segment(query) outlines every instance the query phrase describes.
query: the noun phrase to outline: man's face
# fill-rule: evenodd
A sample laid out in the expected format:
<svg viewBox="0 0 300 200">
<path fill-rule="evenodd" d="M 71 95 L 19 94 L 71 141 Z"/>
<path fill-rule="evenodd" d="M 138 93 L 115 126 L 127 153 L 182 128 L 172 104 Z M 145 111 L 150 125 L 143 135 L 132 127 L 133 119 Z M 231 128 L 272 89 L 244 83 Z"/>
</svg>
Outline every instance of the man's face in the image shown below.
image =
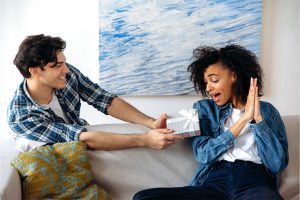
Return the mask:
<svg viewBox="0 0 300 200">
<path fill-rule="evenodd" d="M 40 69 L 39 70 L 38 75 L 39 73 L 38 79 L 40 83 L 51 88 L 59 89 L 63 89 L 66 85 L 66 75 L 69 71 L 69 70 L 66 64 L 66 59 L 63 52 L 61 50 L 57 55 L 57 63 L 53 62 L 49 62 L 44 68 L 44 70 Z"/>
</svg>

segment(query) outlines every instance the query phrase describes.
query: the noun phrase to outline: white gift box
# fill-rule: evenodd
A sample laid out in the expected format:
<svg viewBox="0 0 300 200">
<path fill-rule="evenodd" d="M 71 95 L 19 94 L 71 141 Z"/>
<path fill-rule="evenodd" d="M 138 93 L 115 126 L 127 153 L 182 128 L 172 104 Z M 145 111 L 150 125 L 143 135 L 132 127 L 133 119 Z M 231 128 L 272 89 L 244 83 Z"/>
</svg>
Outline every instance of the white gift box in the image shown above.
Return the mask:
<svg viewBox="0 0 300 200">
<path fill-rule="evenodd" d="M 193 109 L 183 109 L 178 112 L 179 113 L 168 115 L 167 120 L 167 128 L 172 129 L 174 130 L 173 134 L 176 134 L 181 135 L 184 137 L 191 137 L 196 136 L 201 134 L 200 130 L 198 114 L 197 110 Z"/>
</svg>

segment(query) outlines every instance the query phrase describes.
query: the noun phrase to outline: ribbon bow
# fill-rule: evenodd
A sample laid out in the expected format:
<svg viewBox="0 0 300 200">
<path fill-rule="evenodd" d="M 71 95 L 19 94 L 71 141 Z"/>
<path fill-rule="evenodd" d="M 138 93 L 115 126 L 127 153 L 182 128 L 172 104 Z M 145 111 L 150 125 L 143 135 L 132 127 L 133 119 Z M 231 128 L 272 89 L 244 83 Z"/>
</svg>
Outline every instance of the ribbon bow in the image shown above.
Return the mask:
<svg viewBox="0 0 300 200">
<path fill-rule="evenodd" d="M 187 110 L 185 109 L 183 109 L 179 111 L 179 115 L 180 114 L 185 117 L 186 121 L 183 128 L 186 129 L 188 126 L 188 130 L 191 131 L 195 130 L 195 127 L 194 122 L 197 122 L 198 120 L 198 115 L 196 115 L 196 111 L 195 109 L 191 109 Z"/>
</svg>

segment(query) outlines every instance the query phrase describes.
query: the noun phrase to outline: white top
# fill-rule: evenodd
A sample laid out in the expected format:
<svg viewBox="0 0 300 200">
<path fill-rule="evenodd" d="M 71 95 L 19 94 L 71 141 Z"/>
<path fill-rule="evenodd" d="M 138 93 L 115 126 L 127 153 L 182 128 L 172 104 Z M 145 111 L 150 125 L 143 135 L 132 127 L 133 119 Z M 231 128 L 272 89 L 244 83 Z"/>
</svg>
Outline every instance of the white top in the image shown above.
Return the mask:
<svg viewBox="0 0 300 200">
<path fill-rule="evenodd" d="M 50 102 L 48 103 L 50 104 L 42 104 L 43 106 L 51 108 L 52 111 L 58 116 L 62 118 L 63 118 L 66 123 L 70 123 L 69 119 L 67 117 L 63 111 L 61 106 L 55 93 L 54 91 L 52 94 L 52 98 Z"/>
<path fill-rule="evenodd" d="M 250 127 L 250 123 L 247 123 L 245 127 L 242 130 L 236 139 L 236 144 L 232 147 L 218 159 L 220 160 L 224 160 L 228 161 L 233 162 L 236 160 L 251 161 L 258 164 L 261 164 L 261 158 L 259 157 L 257 148 L 254 135 L 251 130 Z M 224 130 L 226 131 L 241 117 L 244 112 L 244 110 L 240 110 L 233 108 L 231 116 L 226 120 L 224 126 Z"/>
</svg>

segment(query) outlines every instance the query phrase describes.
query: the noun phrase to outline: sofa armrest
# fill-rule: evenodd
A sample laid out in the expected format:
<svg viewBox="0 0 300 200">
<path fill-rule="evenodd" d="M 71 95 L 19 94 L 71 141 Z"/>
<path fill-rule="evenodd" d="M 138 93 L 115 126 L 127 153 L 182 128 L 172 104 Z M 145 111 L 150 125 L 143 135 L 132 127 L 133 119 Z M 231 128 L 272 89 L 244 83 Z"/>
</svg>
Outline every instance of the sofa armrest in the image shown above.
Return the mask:
<svg viewBox="0 0 300 200">
<path fill-rule="evenodd" d="M 12 138 L 1 138 L 0 143 L 0 164 L 1 162 L 0 170 L 0 200 L 18 200 L 22 198 L 21 189 L 21 183 L 19 175 L 16 169 L 15 169 L 10 165 L 11 161 L 20 153 L 13 147 L 15 146 L 14 141 Z"/>
<path fill-rule="evenodd" d="M 298 200 L 300 199 L 299 188 L 300 187 L 299 182 L 299 141 L 300 127 L 299 129 L 300 123 L 300 117 L 299 115 L 297 116 L 283 116 L 282 118 L 284 122 L 286 129 L 288 139 L 288 143 L 289 147 L 288 146 L 289 156 L 289 163 L 286 169 L 283 170 L 279 177 L 280 183 L 280 192 L 284 199 L 289 200 Z"/>
</svg>

